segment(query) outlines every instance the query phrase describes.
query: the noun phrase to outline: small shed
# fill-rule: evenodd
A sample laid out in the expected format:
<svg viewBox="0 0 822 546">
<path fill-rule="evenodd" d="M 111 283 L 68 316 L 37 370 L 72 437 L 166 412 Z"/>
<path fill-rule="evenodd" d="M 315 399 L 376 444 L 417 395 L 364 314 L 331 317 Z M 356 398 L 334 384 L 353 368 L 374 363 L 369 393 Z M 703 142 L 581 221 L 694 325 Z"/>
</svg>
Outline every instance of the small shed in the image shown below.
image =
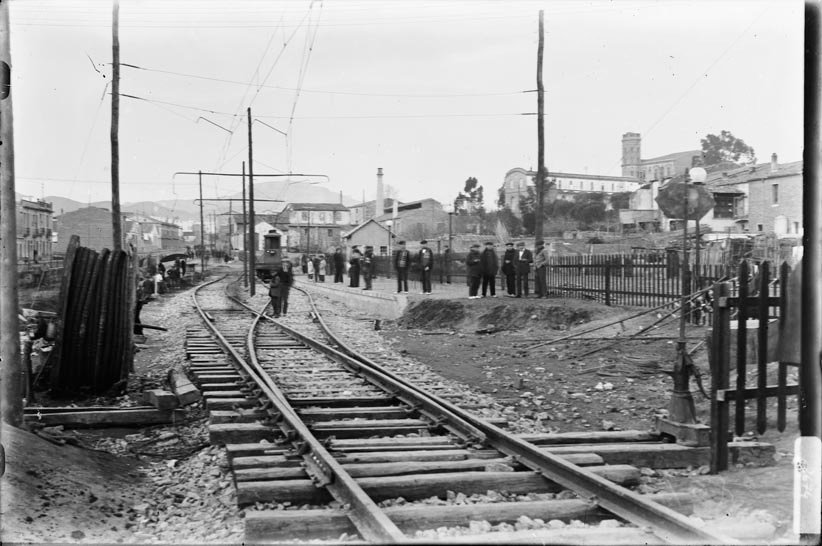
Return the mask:
<svg viewBox="0 0 822 546">
<path fill-rule="evenodd" d="M 368 246 L 373 246 L 375 256 L 389 256 L 394 249 L 396 235 L 383 225 L 373 219 L 369 219 L 354 228 L 343 236 L 346 246 L 346 256 L 350 255 L 350 249 L 356 246 L 362 251 Z"/>
</svg>

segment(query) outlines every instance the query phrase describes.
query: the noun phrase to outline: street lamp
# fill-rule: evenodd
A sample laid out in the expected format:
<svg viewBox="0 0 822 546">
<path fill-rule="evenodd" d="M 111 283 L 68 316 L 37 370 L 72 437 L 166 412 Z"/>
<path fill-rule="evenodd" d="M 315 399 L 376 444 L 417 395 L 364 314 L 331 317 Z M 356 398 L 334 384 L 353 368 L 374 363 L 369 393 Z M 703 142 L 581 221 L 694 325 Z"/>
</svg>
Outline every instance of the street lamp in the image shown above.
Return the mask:
<svg viewBox="0 0 822 546">
<path fill-rule="evenodd" d="M 699 218 L 697 218 L 696 225 L 695 261 L 695 266 L 692 275 L 692 281 L 697 291 L 701 289 L 700 276 L 700 231 Z M 689 170 L 689 175 L 691 180 L 694 185 L 703 185 L 707 177 L 707 173 L 705 169 L 700 167 L 694 167 Z M 698 199 L 698 197 L 696 189 L 691 189 L 688 194 L 689 204 L 690 207 L 690 201 Z"/>
<path fill-rule="evenodd" d="M 447 284 L 451 284 L 451 254 L 453 253 L 452 242 L 452 219 L 455 211 L 453 203 L 449 203 L 445 205 L 444 210 L 448 213 L 449 217 L 449 229 L 448 244 L 446 260 L 446 280 Z"/>
<path fill-rule="evenodd" d="M 388 239 L 387 254 L 388 258 L 387 265 L 387 273 L 386 277 L 390 279 L 391 265 L 391 255 L 392 257 L 391 248 L 391 239 L 392 237 L 391 232 L 391 228 L 393 224 L 393 221 L 389 219 L 385 223 L 388 229 Z"/>
</svg>

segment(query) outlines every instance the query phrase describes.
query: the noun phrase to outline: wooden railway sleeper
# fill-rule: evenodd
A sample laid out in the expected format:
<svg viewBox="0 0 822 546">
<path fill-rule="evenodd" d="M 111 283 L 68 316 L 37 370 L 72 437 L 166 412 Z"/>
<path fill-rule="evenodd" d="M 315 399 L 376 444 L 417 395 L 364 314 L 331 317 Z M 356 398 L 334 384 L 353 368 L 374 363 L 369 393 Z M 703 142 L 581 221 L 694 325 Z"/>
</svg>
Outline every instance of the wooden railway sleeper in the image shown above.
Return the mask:
<svg viewBox="0 0 822 546">
<path fill-rule="evenodd" d="M 331 332 L 322 319 L 318 317 L 327 337 L 339 344 L 348 357 L 354 358 L 380 377 L 395 381 L 404 387 L 394 386 L 392 394 L 396 397 L 400 388 L 406 388 L 411 392 L 425 397 L 454 417 L 482 435 L 483 441 L 505 455 L 518 458 L 520 464 L 569 489 L 584 497 L 596 496 L 603 508 L 635 524 L 649 527 L 661 538 L 669 541 L 691 543 L 729 543 L 730 539 L 719 534 L 708 532 L 677 512 L 645 499 L 633 492 L 614 485 L 602 478 L 524 441 L 468 412 L 432 394 L 424 393 L 418 386 L 407 383 L 374 362 L 350 349 Z M 310 303 L 314 305 L 313 299 L 308 295 Z"/>
</svg>

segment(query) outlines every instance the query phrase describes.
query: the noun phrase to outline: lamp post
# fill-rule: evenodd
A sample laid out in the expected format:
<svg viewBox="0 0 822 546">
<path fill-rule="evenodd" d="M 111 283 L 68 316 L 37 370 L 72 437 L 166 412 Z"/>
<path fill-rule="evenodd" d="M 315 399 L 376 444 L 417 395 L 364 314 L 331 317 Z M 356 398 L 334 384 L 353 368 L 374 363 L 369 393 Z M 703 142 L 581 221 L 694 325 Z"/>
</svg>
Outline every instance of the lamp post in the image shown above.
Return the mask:
<svg viewBox="0 0 822 546">
<path fill-rule="evenodd" d="M 700 231 L 699 218 L 697 218 L 696 223 L 695 256 L 695 262 L 694 269 L 692 273 L 692 281 L 697 291 L 702 288 L 700 280 L 701 273 L 700 268 Z M 707 177 L 707 173 L 705 169 L 700 167 L 697 167 L 690 169 L 689 173 L 692 183 L 699 186 L 703 185 Z"/>
<path fill-rule="evenodd" d="M 453 252 L 452 237 L 452 220 L 454 213 L 454 206 L 452 202 L 444 206 L 444 210 L 448 213 L 449 219 L 449 227 L 448 244 L 446 260 L 446 283 L 451 285 L 451 255 Z"/>
<path fill-rule="evenodd" d="M 388 229 L 388 236 L 387 255 L 388 259 L 387 264 L 387 271 L 386 278 L 390 278 L 391 266 L 391 259 L 392 255 L 391 248 L 391 240 L 392 238 L 391 229 L 393 225 L 393 221 L 388 219 L 385 223 Z"/>
</svg>

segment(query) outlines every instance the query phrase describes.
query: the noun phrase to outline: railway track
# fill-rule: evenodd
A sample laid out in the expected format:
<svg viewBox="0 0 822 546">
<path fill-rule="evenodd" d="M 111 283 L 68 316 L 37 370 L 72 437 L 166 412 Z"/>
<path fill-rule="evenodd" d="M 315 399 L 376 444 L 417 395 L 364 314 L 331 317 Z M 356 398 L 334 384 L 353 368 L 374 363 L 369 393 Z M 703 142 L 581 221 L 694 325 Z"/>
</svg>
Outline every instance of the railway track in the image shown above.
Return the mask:
<svg viewBox="0 0 822 546">
<path fill-rule="evenodd" d="M 432 529 L 464 527 L 459 536 L 448 536 L 448 541 L 543 541 L 565 543 L 721 543 L 729 540 L 705 531 L 687 517 L 666 506 L 682 502 L 681 494 L 639 495 L 626 487 L 638 482 L 640 470 L 628 465 L 606 465 L 593 453 L 555 455 L 448 401 L 449 392 L 425 376 L 412 383 L 353 350 L 331 332 L 309 294 L 293 293 L 289 320 L 275 321 L 261 315 L 237 297 L 237 285 L 227 277 L 197 288 L 193 299 L 204 320 L 202 327 L 188 329 L 185 343 L 191 371 L 202 388 L 211 419 L 211 443 L 226 445 L 240 505 L 259 508 L 246 512 L 246 540 L 263 541 L 342 537 L 375 542 L 403 542 L 419 537 L 432 539 Z M 571 519 L 588 524 L 566 525 Z"/>
</svg>

